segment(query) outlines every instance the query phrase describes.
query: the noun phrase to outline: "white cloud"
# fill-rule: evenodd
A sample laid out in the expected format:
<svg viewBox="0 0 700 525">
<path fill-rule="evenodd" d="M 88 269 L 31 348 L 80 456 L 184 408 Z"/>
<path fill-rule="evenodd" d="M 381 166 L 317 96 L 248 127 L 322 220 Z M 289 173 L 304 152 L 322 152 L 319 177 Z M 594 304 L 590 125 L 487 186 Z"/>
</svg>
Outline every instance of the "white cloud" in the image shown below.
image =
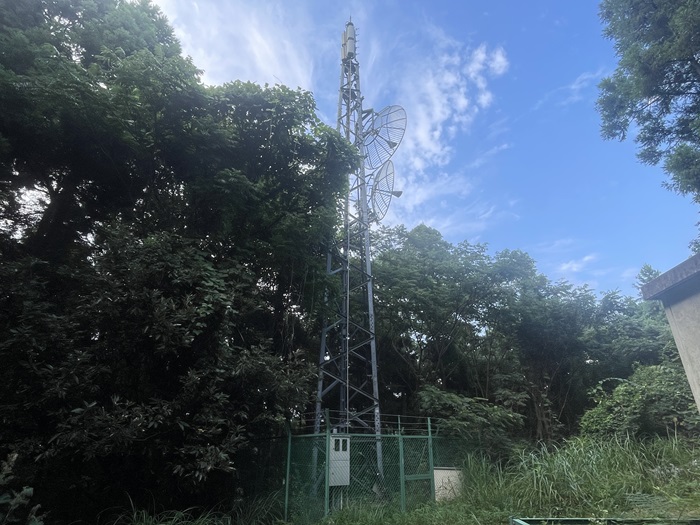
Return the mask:
<svg viewBox="0 0 700 525">
<path fill-rule="evenodd" d="M 597 84 L 604 74 L 603 68 L 595 72 L 584 72 L 577 76 L 574 80 L 567 84 L 556 88 L 546 93 L 534 106 L 532 110 L 538 110 L 548 104 L 553 104 L 557 106 L 567 106 L 585 99 L 588 93 L 597 89 Z"/>
<path fill-rule="evenodd" d="M 538 263 L 544 268 L 549 268 L 548 275 L 554 280 L 562 280 L 577 286 L 587 286 L 593 289 L 599 288 L 599 279 L 609 274 L 611 270 L 599 267 L 600 257 L 598 253 L 591 253 L 562 262 L 560 258 L 562 254 L 581 250 L 580 242 L 570 238 L 562 238 L 551 243 L 540 245 L 540 252 L 544 256 L 538 259 Z"/>
<path fill-rule="evenodd" d="M 560 238 L 553 241 L 545 242 L 539 244 L 534 247 L 534 251 L 549 254 L 556 254 L 570 251 L 574 248 L 576 248 L 576 241 L 572 238 Z"/>
<path fill-rule="evenodd" d="M 475 159 L 466 166 L 470 169 L 476 169 L 482 166 L 488 162 L 488 160 L 502 151 L 509 149 L 512 145 L 505 143 L 496 146 L 481 154 Z"/>
<path fill-rule="evenodd" d="M 488 223 L 498 216 L 493 203 L 474 204 L 476 181 L 474 173 L 500 152 L 511 147 L 506 143 L 497 144 L 476 157 L 472 162 L 457 166 L 452 164 L 456 154 L 456 145 L 463 135 L 468 133 L 476 116 L 493 104 L 494 96 L 490 87 L 490 80 L 507 72 L 508 63 L 505 51 L 501 48 L 492 49 L 484 43 L 472 48 L 450 37 L 438 28 L 425 23 L 426 34 L 410 35 L 416 44 L 397 47 L 392 55 L 393 64 L 385 65 L 389 73 L 384 79 L 384 91 L 393 92 L 394 102 L 403 105 L 408 115 L 408 126 L 403 142 L 394 159 L 397 166 L 397 187 L 404 191 L 402 198 L 394 202 L 386 222 L 401 222 L 410 227 L 422 222 L 438 229 L 448 237 L 451 232 L 462 231 L 464 236 L 483 231 Z M 450 201 L 455 211 L 448 215 L 441 202 Z"/>
<path fill-rule="evenodd" d="M 618 278 L 619 287 L 631 288 L 639 284 L 637 278 L 641 269 L 638 265 L 634 267 L 628 267 L 622 270 L 619 274 L 619 280 Z"/>
<path fill-rule="evenodd" d="M 578 273 L 583 271 L 588 268 L 590 264 L 598 259 L 598 256 L 595 254 L 588 254 L 581 258 L 563 263 L 558 266 L 558 271 L 565 274 L 572 273 Z"/>
<path fill-rule="evenodd" d="M 184 52 L 192 57 L 196 66 L 204 70 L 204 82 L 212 84 L 219 84 L 233 80 L 241 80 L 272 84 L 281 83 L 294 88 L 299 87 L 310 90 L 313 86 L 314 62 L 312 58 L 312 46 L 323 47 L 330 45 L 330 35 L 316 34 L 317 39 L 308 39 L 308 43 L 304 42 L 304 36 L 314 34 L 312 19 L 305 9 L 286 10 L 279 2 L 267 2 L 253 6 L 245 0 L 228 0 L 224 2 L 205 0 L 194 2 L 183 0 L 155 0 L 167 16 L 183 46 Z"/>
<path fill-rule="evenodd" d="M 603 76 L 603 70 L 599 70 L 596 72 L 585 72 L 581 74 L 571 83 L 563 88 L 562 89 L 566 96 L 563 100 L 558 103 L 561 105 L 566 105 L 577 102 L 584 99 L 584 93 L 590 88 L 596 88 L 598 81 Z"/>
<path fill-rule="evenodd" d="M 505 51 L 502 47 L 497 47 L 493 52 L 490 59 L 489 67 L 491 74 L 495 76 L 499 76 L 505 73 L 509 67 L 509 63 L 507 59 Z"/>
<path fill-rule="evenodd" d="M 401 189 L 405 192 L 401 198 L 401 207 L 405 213 L 411 214 L 417 210 L 421 205 L 439 200 L 439 198 L 447 195 L 458 197 L 466 197 L 473 191 L 473 183 L 467 178 L 458 173 L 454 174 L 442 172 L 431 178 L 430 182 L 426 182 L 410 175 L 402 180 L 403 185 Z"/>
<path fill-rule="evenodd" d="M 509 119 L 506 117 L 502 117 L 486 126 L 488 130 L 487 139 L 493 140 L 501 135 L 508 133 L 510 130 L 509 123 Z"/>
<path fill-rule="evenodd" d="M 446 215 L 444 213 L 436 214 L 426 220 L 426 224 L 440 231 L 446 238 L 458 234 L 471 241 L 475 242 L 482 233 L 487 230 L 492 223 L 497 219 L 500 213 L 496 206 L 487 202 L 475 201 L 465 208 Z"/>
<path fill-rule="evenodd" d="M 591 252 L 579 257 L 568 258 L 562 263 L 563 258 L 574 253 L 581 253 L 589 241 L 567 237 L 563 237 L 549 242 L 539 243 L 532 248 L 532 252 L 541 268 L 546 269 L 548 275 L 554 279 L 560 279 L 577 286 L 586 285 L 593 289 L 599 289 L 602 282 L 614 282 L 621 286 L 627 286 L 633 283 L 638 270 L 634 268 L 628 268 L 623 271 L 613 265 L 605 264 L 608 257 L 595 252 Z"/>
<path fill-rule="evenodd" d="M 489 88 L 489 80 L 505 73 L 509 65 L 503 48 L 489 49 L 485 43 L 472 49 L 447 35 L 438 28 L 427 25 L 427 31 L 419 45 L 402 47 L 403 54 L 399 56 L 393 55 L 395 66 L 392 72 L 399 72 L 395 77 L 395 96 L 405 108 L 409 116 L 409 124 L 401 154 L 410 170 L 421 173 L 436 167 L 445 167 L 454 156 L 453 141 L 458 134 L 467 130 L 478 112 L 490 106 L 493 101 L 493 95 Z"/>
</svg>

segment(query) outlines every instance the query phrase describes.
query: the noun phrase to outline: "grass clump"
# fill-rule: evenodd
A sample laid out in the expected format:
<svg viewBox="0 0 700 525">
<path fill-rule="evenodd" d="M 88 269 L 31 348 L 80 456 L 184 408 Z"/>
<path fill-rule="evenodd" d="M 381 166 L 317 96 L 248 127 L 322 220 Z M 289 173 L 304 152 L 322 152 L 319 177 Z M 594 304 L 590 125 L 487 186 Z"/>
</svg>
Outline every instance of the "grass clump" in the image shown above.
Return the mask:
<svg viewBox="0 0 700 525">
<path fill-rule="evenodd" d="M 233 506 L 223 510 L 209 511 L 193 508 L 182 511 L 171 510 L 171 511 L 156 512 L 140 509 L 133 509 L 120 515 L 115 519 L 110 521 L 111 525 L 260 525 L 281 524 L 283 520 L 283 501 L 282 496 L 278 491 L 269 494 L 257 497 L 244 501 L 237 501 Z M 217 507 L 224 509 L 224 504 Z"/>
<path fill-rule="evenodd" d="M 231 517 L 223 513 L 207 512 L 198 512 L 194 509 L 190 509 L 182 511 L 166 511 L 158 513 L 153 513 L 146 510 L 135 509 L 130 513 L 121 515 L 112 525 L 232 525 Z"/>
<path fill-rule="evenodd" d="M 574 517 L 603 519 L 607 517 L 687 519 L 700 516 L 700 450 L 693 441 L 671 440 L 636 441 L 629 439 L 613 439 L 606 442 L 577 437 L 558 446 L 545 446 L 517 453 L 508 462 L 496 463 L 482 455 L 471 455 L 466 457 L 462 466 L 462 492 L 452 501 L 422 506 L 404 514 L 392 509 L 377 507 L 350 508 L 332 514 L 323 523 L 331 525 L 503 525 L 511 517 Z"/>
<path fill-rule="evenodd" d="M 700 511 L 696 495 L 699 451 L 693 442 L 661 439 L 650 441 L 636 441 L 629 439 L 614 439 L 606 441 L 578 438 L 568 441 L 560 447 L 542 448 L 533 452 L 519 454 L 505 469 L 512 497 L 511 506 L 521 515 L 600 517 L 606 515 L 614 516 L 679 518 Z"/>
</svg>

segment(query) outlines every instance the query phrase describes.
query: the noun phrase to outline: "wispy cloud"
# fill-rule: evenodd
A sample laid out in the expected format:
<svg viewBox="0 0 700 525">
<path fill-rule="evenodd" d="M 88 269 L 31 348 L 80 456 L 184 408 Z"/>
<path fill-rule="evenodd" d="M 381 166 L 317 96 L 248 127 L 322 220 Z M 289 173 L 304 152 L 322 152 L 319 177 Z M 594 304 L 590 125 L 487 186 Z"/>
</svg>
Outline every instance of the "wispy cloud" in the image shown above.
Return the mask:
<svg viewBox="0 0 700 525">
<path fill-rule="evenodd" d="M 461 240 L 468 240 L 472 242 L 479 242 L 482 234 L 495 224 L 506 218 L 508 212 L 491 203 L 477 199 L 471 202 L 465 207 L 447 214 L 442 210 L 438 210 L 432 215 L 428 217 L 425 223 L 441 232 L 447 238 L 456 237 Z"/>
<path fill-rule="evenodd" d="M 509 120 L 507 117 L 503 117 L 487 125 L 488 133 L 487 138 L 492 140 L 510 131 Z"/>
<path fill-rule="evenodd" d="M 640 271 L 640 267 L 630 267 L 623 270 L 620 275 L 624 281 L 635 281 Z"/>
<path fill-rule="evenodd" d="M 561 238 L 550 241 L 540 243 L 534 246 L 533 250 L 535 253 L 558 254 L 570 251 L 576 247 L 576 242 L 573 238 L 568 237 L 564 238 Z"/>
<path fill-rule="evenodd" d="M 225 2 L 177 0 L 154 0 L 168 16 L 186 53 L 192 57 L 196 65 L 205 71 L 203 79 L 207 83 L 216 84 L 239 79 L 271 84 L 282 83 L 294 88 L 313 89 L 314 62 L 312 58 L 312 45 L 321 48 L 331 46 L 331 34 L 314 31 L 314 23 L 308 11 L 302 8 L 294 11 L 294 16 L 278 2 L 265 2 L 253 7 L 246 0 L 229 0 Z M 303 35 L 314 34 L 315 38 L 307 43 L 303 42 Z"/>
<path fill-rule="evenodd" d="M 598 252 L 585 251 L 587 245 L 590 245 L 590 241 L 568 237 L 564 237 L 538 244 L 531 248 L 531 252 L 537 261 L 539 266 L 554 280 L 563 280 L 578 286 L 586 285 L 593 289 L 599 289 L 601 281 L 606 282 L 616 282 L 618 287 L 627 287 L 634 283 L 638 268 L 621 268 L 606 262 L 608 258 Z"/>
<path fill-rule="evenodd" d="M 473 190 L 473 183 L 461 173 L 438 172 L 431 177 L 429 183 L 412 175 L 403 178 L 403 185 L 401 189 L 405 192 L 401 199 L 401 207 L 406 213 L 411 214 L 423 205 L 430 202 L 434 204 L 439 203 L 439 199 L 447 195 L 454 197 L 459 197 L 463 198 L 469 196 Z"/>
<path fill-rule="evenodd" d="M 396 155 L 397 183 L 405 193 L 396 203 L 386 220 L 404 223 L 409 227 L 422 222 L 438 229 L 446 236 L 459 232 L 465 237 L 481 232 L 499 216 L 497 204 L 480 202 L 475 194 L 477 181 L 474 173 L 501 152 L 509 148 L 510 144 L 502 141 L 479 154 L 470 162 L 457 166 L 453 164 L 456 145 L 471 128 L 475 118 L 494 103 L 491 81 L 506 73 L 509 65 L 505 50 L 482 43 L 472 47 L 445 34 L 441 29 L 426 22 L 423 36 L 411 35 L 412 39 L 420 44 L 400 46 L 392 56 L 394 64 L 385 80 L 394 82 L 387 91 L 392 92 L 396 102 L 404 106 L 408 115 L 408 125 L 404 141 Z M 451 203 L 449 212 L 443 204 L 447 201 Z"/>
<path fill-rule="evenodd" d="M 486 151 L 481 154 L 466 166 L 470 169 L 476 169 L 482 166 L 487 163 L 489 159 L 493 157 L 499 153 L 508 149 L 512 146 L 506 143 L 503 143 L 492 148 Z"/>
<path fill-rule="evenodd" d="M 576 103 L 582 100 L 586 99 L 588 92 L 596 89 L 597 84 L 604 74 L 604 70 L 600 69 L 594 72 L 584 72 L 577 76 L 573 81 L 566 85 L 558 87 L 548 92 L 541 98 L 536 103 L 532 110 L 538 110 L 547 105 L 566 106 Z"/>
<path fill-rule="evenodd" d="M 410 125 L 404 142 L 408 151 L 406 155 L 410 169 L 421 173 L 433 167 L 445 166 L 453 156 L 452 141 L 458 133 L 466 130 L 480 110 L 488 108 L 494 99 L 489 86 L 489 80 L 504 74 L 509 66 L 505 51 L 499 47 L 490 50 L 484 43 L 471 50 L 466 45 L 445 35 L 438 28 L 432 28 L 430 34 L 433 40 L 425 53 L 412 50 L 413 64 L 411 68 L 406 68 L 397 95 L 402 101 L 411 116 Z"/>
<path fill-rule="evenodd" d="M 588 268 L 591 263 L 595 262 L 599 257 L 595 254 L 589 254 L 577 259 L 568 261 L 563 263 L 558 266 L 558 271 L 562 273 L 578 273 Z"/>
<path fill-rule="evenodd" d="M 598 81 L 603 76 L 603 70 L 601 68 L 596 72 L 585 72 L 581 74 L 571 83 L 563 88 L 563 92 L 567 95 L 563 100 L 558 103 L 561 105 L 566 105 L 577 102 L 584 99 L 584 93 L 591 88 L 596 88 Z"/>
<path fill-rule="evenodd" d="M 605 265 L 603 261 L 598 253 L 590 253 L 579 258 L 569 260 L 558 265 L 552 275 L 552 277 L 561 279 L 578 286 L 586 285 L 593 289 L 600 288 L 600 280 L 615 273 L 615 269 Z"/>
</svg>

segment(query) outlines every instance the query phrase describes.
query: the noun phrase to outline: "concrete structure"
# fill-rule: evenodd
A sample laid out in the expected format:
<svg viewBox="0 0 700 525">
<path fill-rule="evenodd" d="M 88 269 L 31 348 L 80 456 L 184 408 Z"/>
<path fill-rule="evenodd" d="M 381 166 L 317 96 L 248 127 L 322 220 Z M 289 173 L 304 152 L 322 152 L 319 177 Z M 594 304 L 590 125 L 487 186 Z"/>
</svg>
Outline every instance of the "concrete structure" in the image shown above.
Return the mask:
<svg viewBox="0 0 700 525">
<path fill-rule="evenodd" d="M 700 407 L 700 253 L 687 260 L 643 286 L 641 290 L 643 298 L 647 300 L 661 300 L 665 310 L 696 404 Z"/>
</svg>

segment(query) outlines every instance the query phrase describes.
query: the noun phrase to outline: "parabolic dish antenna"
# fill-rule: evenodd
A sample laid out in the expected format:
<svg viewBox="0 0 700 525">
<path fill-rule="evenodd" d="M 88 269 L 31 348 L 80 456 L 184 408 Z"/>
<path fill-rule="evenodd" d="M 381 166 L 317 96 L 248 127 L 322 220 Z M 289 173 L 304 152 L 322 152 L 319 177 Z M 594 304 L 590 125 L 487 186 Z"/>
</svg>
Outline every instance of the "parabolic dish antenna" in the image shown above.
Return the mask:
<svg viewBox="0 0 700 525">
<path fill-rule="evenodd" d="M 386 214 L 393 196 L 400 196 L 402 192 L 398 192 L 394 191 L 394 175 L 395 173 L 393 163 L 389 160 L 374 174 L 372 187 L 370 194 L 371 219 L 377 221 L 381 221 Z"/>
<path fill-rule="evenodd" d="M 366 168 L 372 170 L 380 168 L 385 162 L 389 160 L 400 143 L 404 135 L 407 121 L 406 112 L 400 105 L 390 105 L 378 112 L 371 111 L 365 118 L 363 125 L 363 138 Z"/>
</svg>

